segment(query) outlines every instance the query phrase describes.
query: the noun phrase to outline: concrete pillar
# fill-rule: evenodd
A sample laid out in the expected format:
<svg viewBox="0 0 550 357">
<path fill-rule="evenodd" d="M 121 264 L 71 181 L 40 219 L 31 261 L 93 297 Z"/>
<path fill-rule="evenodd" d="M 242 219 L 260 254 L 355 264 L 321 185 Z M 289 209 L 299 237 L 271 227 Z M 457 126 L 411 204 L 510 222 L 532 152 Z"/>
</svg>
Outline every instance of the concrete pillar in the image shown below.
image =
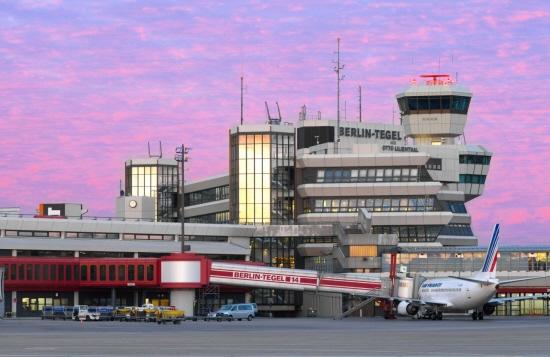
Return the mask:
<svg viewBox="0 0 550 357">
<path fill-rule="evenodd" d="M 17 250 L 15 249 L 13 249 L 11 253 L 12 256 L 15 257 L 17 256 Z"/>
<path fill-rule="evenodd" d="M 248 293 L 245 293 L 245 301 L 246 303 L 250 303 L 252 299 L 251 300 L 252 294 L 250 292 L 246 292 Z"/>
<path fill-rule="evenodd" d="M 111 306 L 116 306 L 116 290 L 115 288 L 111 288 Z"/>
<path fill-rule="evenodd" d="M 12 291 L 11 296 L 11 311 L 12 317 L 16 317 L 17 315 L 17 293 L 16 291 Z"/>
<path fill-rule="evenodd" d="M 175 306 L 177 309 L 184 310 L 186 316 L 193 316 L 194 312 L 195 294 L 195 289 L 171 289 L 170 292 L 170 305 Z"/>
<path fill-rule="evenodd" d="M 139 258 L 139 253 L 137 252 L 132 253 L 134 254 L 133 257 L 135 258 Z"/>
<path fill-rule="evenodd" d="M 73 305 L 79 305 L 79 291 L 74 291 L 73 294 Z"/>
<path fill-rule="evenodd" d="M 0 229 L 0 237 L 5 237 L 5 230 L 4 229 Z"/>
<path fill-rule="evenodd" d="M 74 257 L 77 258 L 79 257 L 79 251 L 75 251 L 74 253 Z"/>
</svg>

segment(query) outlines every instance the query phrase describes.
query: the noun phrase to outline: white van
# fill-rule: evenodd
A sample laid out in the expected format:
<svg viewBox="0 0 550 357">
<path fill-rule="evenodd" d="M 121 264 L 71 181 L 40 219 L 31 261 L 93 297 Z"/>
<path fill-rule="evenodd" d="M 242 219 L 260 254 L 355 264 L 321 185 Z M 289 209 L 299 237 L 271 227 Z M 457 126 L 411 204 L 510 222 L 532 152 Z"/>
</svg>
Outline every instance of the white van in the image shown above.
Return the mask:
<svg viewBox="0 0 550 357">
<path fill-rule="evenodd" d="M 219 310 L 215 312 L 215 316 L 226 317 L 232 319 L 236 319 L 240 321 L 243 319 L 250 321 L 255 317 L 255 310 L 253 304 L 248 303 L 246 304 L 235 304 L 222 306 Z"/>
<path fill-rule="evenodd" d="M 95 310 L 96 309 L 93 310 L 89 309 L 87 305 L 77 305 L 73 307 L 72 319 L 75 320 L 80 320 L 80 321 L 84 320 L 89 321 L 94 320 L 99 321 L 100 319 L 100 313 Z"/>
</svg>

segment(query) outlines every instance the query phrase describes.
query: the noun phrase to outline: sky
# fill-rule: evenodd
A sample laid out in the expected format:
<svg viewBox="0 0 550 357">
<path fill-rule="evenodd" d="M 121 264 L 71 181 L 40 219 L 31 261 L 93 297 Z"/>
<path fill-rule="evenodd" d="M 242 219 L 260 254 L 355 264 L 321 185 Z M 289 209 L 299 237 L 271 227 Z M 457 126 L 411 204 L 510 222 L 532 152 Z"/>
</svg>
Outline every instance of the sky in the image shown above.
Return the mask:
<svg viewBox="0 0 550 357">
<path fill-rule="evenodd" d="M 494 155 L 483 195 L 467 204 L 480 244 L 487 244 L 493 223 L 502 222 L 502 241 L 508 244 L 550 243 L 550 112 L 548 108 L 550 89 L 550 2 L 546 1 L 226 1 L 124 1 L 0 0 L 0 207 L 20 207 L 23 213 L 34 213 L 40 202 L 80 202 L 95 216 L 113 216 L 125 159 L 146 157 L 148 141 L 155 149 L 161 140 L 165 157 L 172 158 L 176 146 L 183 143 L 192 149 L 185 177 L 194 180 L 228 172 L 228 130 L 240 121 L 240 75 L 245 77 L 244 104 L 245 123 L 263 123 L 266 119 L 264 102 L 279 103 L 284 121 L 296 122 L 302 104 L 313 114 L 320 110 L 324 118 L 336 117 L 336 78 L 333 68 L 337 38 L 341 38 L 341 61 L 345 64 L 342 96 L 348 121 L 358 119 L 357 87 L 363 85 L 363 117 L 366 121 L 392 123 L 396 109 L 395 95 L 419 74 L 436 72 L 449 73 L 474 92 L 465 135 L 468 144 L 481 144 Z"/>
</svg>

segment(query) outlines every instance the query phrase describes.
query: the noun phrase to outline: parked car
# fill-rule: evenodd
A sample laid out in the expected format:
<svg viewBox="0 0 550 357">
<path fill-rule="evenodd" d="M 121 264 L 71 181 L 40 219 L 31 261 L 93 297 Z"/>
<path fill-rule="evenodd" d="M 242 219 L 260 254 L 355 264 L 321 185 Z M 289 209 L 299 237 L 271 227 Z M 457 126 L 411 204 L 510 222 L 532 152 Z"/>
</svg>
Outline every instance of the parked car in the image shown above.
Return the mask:
<svg viewBox="0 0 550 357">
<path fill-rule="evenodd" d="M 239 320 L 246 319 L 250 322 L 255 316 L 255 310 L 253 304 L 248 303 L 244 304 L 239 304 L 225 305 L 215 312 L 215 317 L 225 317 L 230 319 L 235 319 Z"/>
</svg>

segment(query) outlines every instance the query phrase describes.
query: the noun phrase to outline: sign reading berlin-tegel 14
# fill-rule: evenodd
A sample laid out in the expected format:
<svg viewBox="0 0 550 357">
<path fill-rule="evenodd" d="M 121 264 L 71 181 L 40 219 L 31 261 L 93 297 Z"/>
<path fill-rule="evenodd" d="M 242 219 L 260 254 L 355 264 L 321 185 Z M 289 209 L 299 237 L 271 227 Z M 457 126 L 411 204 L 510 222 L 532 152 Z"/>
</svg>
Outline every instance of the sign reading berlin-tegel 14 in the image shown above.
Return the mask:
<svg viewBox="0 0 550 357">
<path fill-rule="evenodd" d="M 402 140 L 401 132 L 396 130 L 385 130 L 364 128 L 360 128 L 340 127 L 340 136 L 353 137 L 378 139 L 387 140 Z"/>
</svg>

